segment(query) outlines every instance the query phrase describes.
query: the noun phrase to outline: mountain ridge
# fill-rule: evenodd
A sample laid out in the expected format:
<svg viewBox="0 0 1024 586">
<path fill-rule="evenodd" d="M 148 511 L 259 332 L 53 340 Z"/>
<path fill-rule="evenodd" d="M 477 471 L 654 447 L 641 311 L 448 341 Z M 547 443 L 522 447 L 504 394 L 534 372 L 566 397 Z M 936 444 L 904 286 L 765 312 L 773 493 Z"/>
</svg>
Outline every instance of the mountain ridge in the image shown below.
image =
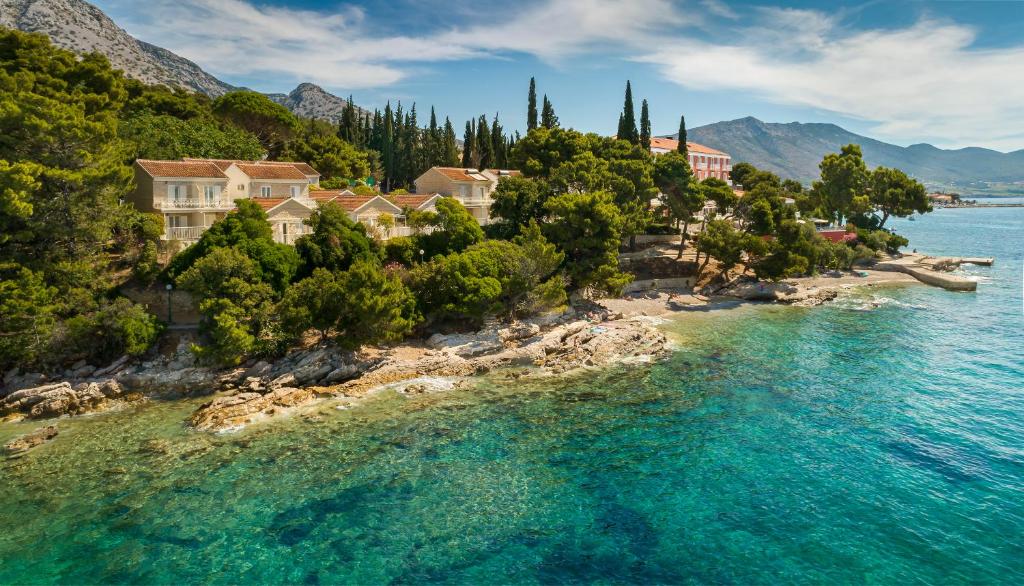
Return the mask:
<svg viewBox="0 0 1024 586">
<path fill-rule="evenodd" d="M 966 193 L 986 194 L 1002 190 L 1011 193 L 1024 190 L 1024 149 L 1005 153 L 981 147 L 966 147 L 959 149 L 941 149 L 925 142 L 903 147 L 853 133 L 833 123 L 768 123 L 751 116 L 705 125 L 688 130 L 688 139 L 729 153 L 735 162 L 745 161 L 784 177 L 807 183 L 818 177 L 818 165 L 826 153 L 837 152 L 843 145 L 853 143 L 861 145 L 866 163 L 871 167 L 880 165 L 899 168 L 933 188 L 960 190 Z"/>
</svg>

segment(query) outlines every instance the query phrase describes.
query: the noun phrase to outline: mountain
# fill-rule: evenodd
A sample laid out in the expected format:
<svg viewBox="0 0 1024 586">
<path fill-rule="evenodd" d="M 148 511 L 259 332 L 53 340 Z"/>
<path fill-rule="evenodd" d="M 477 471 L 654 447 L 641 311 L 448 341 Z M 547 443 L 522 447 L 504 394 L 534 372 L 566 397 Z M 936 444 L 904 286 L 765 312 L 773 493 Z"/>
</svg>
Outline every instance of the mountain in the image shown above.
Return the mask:
<svg viewBox="0 0 1024 586">
<path fill-rule="evenodd" d="M 0 25 L 28 32 L 39 32 L 48 35 L 55 45 L 79 54 L 95 51 L 107 56 L 114 67 L 123 70 L 127 76 L 147 83 L 181 87 L 215 97 L 233 90 L 239 89 L 216 78 L 203 70 L 196 64 L 172 52 L 137 39 L 119 27 L 100 9 L 83 0 L 0 0 Z M 267 94 L 271 99 L 286 106 L 298 116 L 326 119 L 337 124 L 346 101 L 311 83 L 302 83 L 288 94 Z M 362 115 L 370 115 L 365 110 L 359 109 Z"/>
<path fill-rule="evenodd" d="M 171 52 L 136 39 L 120 28 L 98 8 L 82 0 L 0 0 L 0 25 L 28 32 L 38 32 L 47 34 L 54 44 L 79 54 L 94 51 L 106 55 L 114 67 L 123 70 L 128 76 L 147 83 L 183 87 L 212 96 L 218 96 L 236 88 L 206 73 L 196 64 Z"/>
<path fill-rule="evenodd" d="M 899 168 L 932 187 L 959 190 L 964 193 L 988 193 L 1007 189 L 1011 192 L 1024 189 L 1024 150 L 1007 153 L 974 147 L 946 151 L 925 143 L 905 147 L 898 146 L 853 133 L 833 124 L 819 123 L 765 123 L 751 116 L 735 120 L 720 122 L 688 130 L 688 139 L 729 153 L 735 162 L 745 161 L 786 178 L 792 178 L 808 183 L 819 176 L 818 164 L 827 153 L 838 152 L 842 146 L 852 143 L 860 144 L 868 167 L 880 165 Z"/>
<path fill-rule="evenodd" d="M 274 101 L 283 105 L 297 115 L 303 117 L 327 120 L 333 123 L 338 123 L 347 101 L 326 91 L 321 87 L 311 83 L 302 83 L 288 94 L 266 94 Z M 364 117 L 372 115 L 369 111 L 356 107 L 359 117 Z"/>
</svg>

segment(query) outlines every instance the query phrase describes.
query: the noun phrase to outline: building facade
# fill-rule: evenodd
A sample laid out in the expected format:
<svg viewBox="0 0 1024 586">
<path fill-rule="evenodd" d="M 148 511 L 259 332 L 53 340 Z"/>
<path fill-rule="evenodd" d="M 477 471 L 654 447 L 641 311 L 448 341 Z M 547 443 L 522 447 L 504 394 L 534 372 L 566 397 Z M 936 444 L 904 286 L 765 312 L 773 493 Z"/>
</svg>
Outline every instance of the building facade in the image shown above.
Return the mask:
<svg viewBox="0 0 1024 586">
<path fill-rule="evenodd" d="M 713 177 L 723 180 L 731 185 L 730 175 L 732 168 L 730 155 L 721 151 L 696 143 L 687 141 L 688 160 L 695 177 L 699 180 Z M 651 137 L 651 152 L 656 155 L 678 150 L 679 143 L 676 139 Z"/>
<path fill-rule="evenodd" d="M 512 170 L 490 169 L 481 170 L 470 168 L 432 167 L 414 181 L 416 194 L 425 195 L 437 194 L 454 198 L 467 208 L 481 226 L 490 222 L 490 207 L 493 202 L 492 196 L 500 178 L 520 175 L 520 171 Z"/>
</svg>

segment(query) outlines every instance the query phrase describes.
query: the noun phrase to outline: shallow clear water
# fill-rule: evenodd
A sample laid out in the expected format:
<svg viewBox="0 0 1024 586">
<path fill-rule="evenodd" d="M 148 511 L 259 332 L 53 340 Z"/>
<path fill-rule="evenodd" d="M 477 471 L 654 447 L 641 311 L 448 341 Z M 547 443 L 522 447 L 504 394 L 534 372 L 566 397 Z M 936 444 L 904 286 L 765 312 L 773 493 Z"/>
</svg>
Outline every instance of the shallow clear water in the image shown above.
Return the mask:
<svg viewBox="0 0 1024 586">
<path fill-rule="evenodd" d="M 61 436 L 23 458 L 0 464 L 0 583 L 186 582 L 721 583 L 1024 583 L 1024 343 L 1021 293 L 1024 209 L 944 210 L 897 226 L 920 251 L 998 257 L 995 267 L 965 269 L 980 280 L 978 293 L 964 294 L 916 285 L 853 292 L 834 305 L 810 309 L 749 305 L 713 312 L 693 311 L 664 326 L 679 345 L 668 360 L 540 383 L 510 385 L 497 376 L 475 388 L 409 398 L 388 392 L 353 410 L 321 405 L 319 422 L 296 417 L 224 436 L 185 432 L 182 422 L 199 401 L 153 403 L 117 413 L 60 422 Z M 0 440 L 30 428 L 21 424 L 0 426 Z"/>
</svg>

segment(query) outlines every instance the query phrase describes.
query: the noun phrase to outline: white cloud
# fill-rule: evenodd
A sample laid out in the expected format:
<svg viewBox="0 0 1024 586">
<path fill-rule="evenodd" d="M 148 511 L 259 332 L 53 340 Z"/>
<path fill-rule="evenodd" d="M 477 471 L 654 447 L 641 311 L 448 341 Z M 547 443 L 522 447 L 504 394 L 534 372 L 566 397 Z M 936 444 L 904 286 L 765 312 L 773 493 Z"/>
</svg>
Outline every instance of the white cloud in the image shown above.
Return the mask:
<svg viewBox="0 0 1024 586">
<path fill-rule="evenodd" d="M 349 89 L 390 86 L 406 77 L 408 63 L 454 60 L 513 52 L 527 53 L 548 61 L 556 61 L 598 47 L 603 51 L 634 45 L 646 37 L 683 23 L 671 0 L 543 0 L 525 7 L 510 4 L 507 11 L 481 10 L 482 20 L 440 31 L 426 31 L 421 35 L 379 35 L 360 8 L 344 7 L 332 13 L 257 5 L 248 0 L 152 0 L 144 12 L 132 12 L 131 33 L 192 59 L 214 74 L 243 76 L 264 75 L 277 79 L 308 80 Z"/>
<path fill-rule="evenodd" d="M 927 19 L 907 28 L 848 32 L 833 19 L 813 11 L 765 10 L 758 28 L 741 30 L 734 37 L 742 41 L 720 45 L 697 41 L 681 41 L 662 44 L 659 49 L 637 59 L 658 66 L 666 78 L 688 88 L 745 92 L 782 104 L 811 107 L 877 123 L 873 131 L 882 138 L 901 140 L 933 137 L 948 145 L 984 144 L 996 148 L 1020 148 L 1024 140 L 1024 45 L 995 49 L 972 49 L 977 33 L 970 27 Z"/>
</svg>

